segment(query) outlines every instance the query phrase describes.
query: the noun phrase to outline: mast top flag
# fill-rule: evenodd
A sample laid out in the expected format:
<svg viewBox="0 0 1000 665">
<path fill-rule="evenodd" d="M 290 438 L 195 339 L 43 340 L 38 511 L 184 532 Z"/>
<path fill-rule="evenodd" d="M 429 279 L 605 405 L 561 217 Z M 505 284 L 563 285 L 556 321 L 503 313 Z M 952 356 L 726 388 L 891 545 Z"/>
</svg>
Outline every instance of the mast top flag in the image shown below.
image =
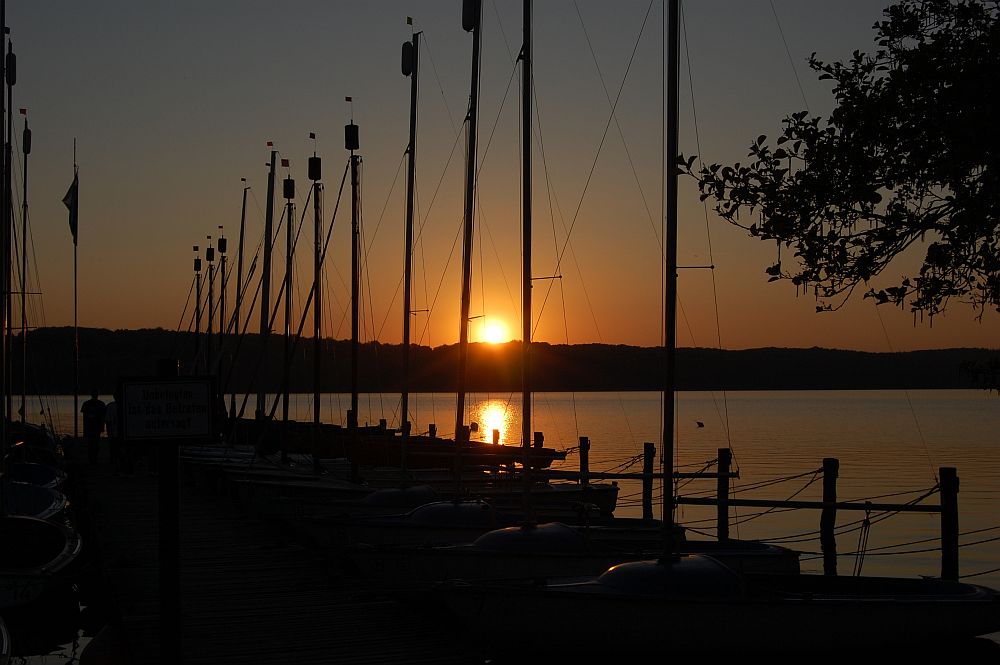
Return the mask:
<svg viewBox="0 0 1000 665">
<path fill-rule="evenodd" d="M 74 178 L 70 187 L 62 201 L 69 211 L 69 225 L 73 238 L 74 245 L 78 245 L 78 172 L 74 168 Z"/>
</svg>

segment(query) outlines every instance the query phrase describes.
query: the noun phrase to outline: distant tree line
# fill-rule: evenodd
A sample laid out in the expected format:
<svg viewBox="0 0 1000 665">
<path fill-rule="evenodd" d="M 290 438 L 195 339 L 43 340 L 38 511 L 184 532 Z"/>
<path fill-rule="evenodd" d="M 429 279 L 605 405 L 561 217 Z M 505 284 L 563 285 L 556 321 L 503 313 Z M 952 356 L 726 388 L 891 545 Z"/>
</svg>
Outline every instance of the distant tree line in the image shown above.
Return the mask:
<svg viewBox="0 0 1000 665">
<path fill-rule="evenodd" d="M 984 379 L 968 368 L 984 366 L 996 356 L 986 349 L 953 349 L 890 353 L 872 353 L 844 350 L 771 348 L 736 350 L 685 348 L 678 350 L 678 385 L 681 390 L 755 390 L 933 388 L 982 388 Z M 534 391 L 659 390 L 662 384 L 663 355 L 660 348 L 597 344 L 560 345 L 532 344 Z M 121 377 L 154 376 L 158 360 L 176 358 L 183 374 L 204 373 L 203 365 L 195 360 L 195 335 L 156 329 L 130 330 L 80 329 L 80 390 L 85 393 L 95 388 L 104 393 L 111 392 Z M 224 346 L 220 383 L 230 391 L 279 391 L 283 375 L 283 338 L 274 334 L 265 346 L 258 335 L 249 335 L 237 346 L 234 339 Z M 67 394 L 73 391 L 73 337 L 71 328 L 41 328 L 28 334 L 28 392 L 46 394 Z M 469 391 L 511 392 L 520 391 L 519 341 L 499 345 L 471 344 L 468 384 Z M 456 382 L 457 345 L 411 347 L 411 391 L 454 391 Z M 401 345 L 368 343 L 361 345 L 359 372 L 361 391 L 399 391 L 401 384 Z M 350 391 L 350 342 L 325 339 L 322 346 L 323 392 Z M 291 358 L 290 387 L 295 393 L 312 391 L 313 340 L 302 339 Z M 14 391 L 20 391 L 20 353 L 14 353 Z M 14 349 L 19 348 L 19 338 L 14 338 Z"/>
</svg>

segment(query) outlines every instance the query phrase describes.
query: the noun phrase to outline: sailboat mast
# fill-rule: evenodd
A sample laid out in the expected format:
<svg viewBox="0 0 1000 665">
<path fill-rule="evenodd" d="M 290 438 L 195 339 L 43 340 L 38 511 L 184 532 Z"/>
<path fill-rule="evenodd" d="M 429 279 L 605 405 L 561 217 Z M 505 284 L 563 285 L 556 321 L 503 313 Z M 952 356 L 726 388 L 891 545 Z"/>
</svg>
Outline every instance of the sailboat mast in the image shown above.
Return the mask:
<svg viewBox="0 0 1000 665">
<path fill-rule="evenodd" d="M 247 194 L 249 188 L 245 178 L 241 178 L 243 184 L 240 228 L 238 244 L 237 270 L 233 319 L 234 325 L 234 333 L 239 333 L 241 326 L 241 308 L 243 296 L 243 272 L 245 229 Z M 233 390 L 230 401 L 230 415 L 234 422 L 236 417 L 236 394 Z"/>
<path fill-rule="evenodd" d="M 217 240 L 217 250 L 220 260 L 220 280 L 219 303 L 218 355 L 219 359 L 218 364 L 218 374 L 222 376 L 223 365 L 225 357 L 225 337 L 228 327 L 226 318 L 227 292 L 227 240 L 224 236 L 224 231 L 223 226 L 219 225 L 219 236 Z"/>
<path fill-rule="evenodd" d="M 677 267 L 678 178 L 677 157 L 679 152 L 678 107 L 679 85 L 679 0 L 669 0 L 667 66 L 666 182 L 665 279 L 665 336 L 663 408 L 663 449 L 662 454 L 663 474 L 663 522 L 665 546 L 669 552 L 674 550 L 673 525 L 674 425 L 675 415 Z"/>
<path fill-rule="evenodd" d="M 206 255 L 206 259 L 208 263 L 208 304 L 207 309 L 208 319 L 206 333 L 205 374 L 210 376 L 213 371 L 214 363 L 213 342 L 214 344 L 214 308 L 215 304 L 214 300 L 215 264 L 215 250 L 211 236 L 207 236 Z"/>
<path fill-rule="evenodd" d="M 532 266 L 531 203 L 532 184 L 531 165 L 531 130 L 532 126 L 531 107 L 532 74 L 531 35 L 532 0 L 523 0 L 523 42 L 521 55 L 522 65 L 522 272 L 522 406 L 521 435 L 524 452 L 523 473 L 526 490 L 525 495 L 526 502 L 530 487 L 531 401 L 530 348 L 532 328 Z"/>
<path fill-rule="evenodd" d="M 7 207 L 9 201 L 8 192 L 4 186 L 0 191 L 0 217 L 3 221 L 0 230 L 0 295 L 8 289 L 7 277 L 10 258 L 10 238 Z M 5 301 L 0 297 L 0 405 L 5 404 L 8 387 L 5 374 L 1 369 L 7 365 L 6 345 L 8 314 Z M 3 118 L 6 111 L 2 91 L 5 86 L 8 74 L 5 60 L 0 60 L 0 145 L 5 146 L 7 137 Z M 8 429 L 9 423 L 6 413 L 0 413 L 0 457 L 5 456 L 8 444 Z M 6 14 L 6 0 L 0 0 L 0 52 L 2 52 L 7 33 Z M 0 166 L 0 182 L 5 182 L 9 164 L 4 157 Z M 74 412 L 74 418 L 78 417 Z"/>
<path fill-rule="evenodd" d="M 351 409 L 348 415 L 348 427 L 357 429 L 358 423 L 359 387 L 359 343 L 360 245 L 360 210 L 359 167 L 360 157 L 354 153 L 359 147 L 359 130 L 352 117 L 351 123 L 345 127 L 345 137 L 346 149 L 350 150 L 351 183 L 352 189 L 352 333 L 351 346 Z"/>
<path fill-rule="evenodd" d="M 21 262 L 21 353 L 22 357 L 21 376 L 21 393 L 20 418 L 22 422 L 26 422 L 27 349 L 27 311 L 26 302 L 28 294 L 27 287 L 27 246 L 28 224 L 28 157 L 31 151 L 31 132 L 25 115 L 22 138 L 23 168 Z"/>
<path fill-rule="evenodd" d="M 259 333 L 260 335 L 261 352 L 266 354 L 270 328 L 269 314 L 270 310 L 270 290 L 273 217 L 274 189 L 276 161 L 277 152 L 271 149 L 270 156 L 265 213 L 265 225 L 263 247 L 263 259 Z M 256 419 L 263 419 L 265 414 L 264 408 L 265 396 L 263 389 L 257 392 L 256 405 Z"/>
<path fill-rule="evenodd" d="M 401 413 L 400 426 L 403 439 L 401 447 L 401 466 L 405 468 L 406 446 L 410 431 L 409 412 L 409 379 L 411 322 L 412 310 L 411 302 L 412 282 L 413 222 L 415 195 L 416 134 L 417 116 L 419 32 L 412 34 L 412 41 L 403 44 L 402 55 L 402 74 L 410 77 L 410 103 L 407 184 L 404 247 L 403 335 L 402 344 L 402 385 L 400 409 Z"/>
<path fill-rule="evenodd" d="M 455 436 L 457 441 L 467 439 L 464 427 L 464 418 L 466 391 L 466 376 L 468 356 L 468 335 L 471 294 L 471 276 L 473 253 L 475 196 L 475 185 L 477 158 L 477 114 L 480 62 L 481 0 L 465 0 L 463 7 L 463 28 L 473 34 L 472 68 L 469 104 L 467 118 L 467 145 L 463 245 L 463 261 L 457 394 Z"/>
<path fill-rule="evenodd" d="M 292 283 L 293 273 L 294 225 L 294 206 L 295 184 L 289 173 L 283 181 L 283 196 L 286 200 L 286 219 L 285 268 L 284 289 L 285 293 L 283 331 L 283 348 L 282 413 L 282 425 L 286 432 L 289 420 L 289 404 L 291 349 Z M 282 444 L 282 462 L 287 462 L 287 455 Z M 287 166 L 286 160 L 282 160 L 282 165 Z"/>
<path fill-rule="evenodd" d="M 322 205 L 321 198 L 322 194 L 321 177 L 321 160 L 315 153 L 308 161 L 308 176 L 313 184 L 314 222 L 314 257 L 313 312 L 313 337 L 314 341 L 313 364 L 314 373 L 313 380 L 313 437 L 312 444 L 314 469 L 320 471 L 319 452 L 321 414 L 322 308 Z"/>
<path fill-rule="evenodd" d="M 12 177 L 12 142 L 13 136 L 12 117 L 13 113 L 12 91 L 16 81 L 16 57 L 12 49 L 12 42 L 8 39 L 5 70 L 6 74 L 6 91 L 7 97 L 4 190 L 7 204 L 4 209 L 4 225 L 5 245 L 8 253 L 5 259 L 5 287 L 4 292 L 5 312 L 4 323 L 8 333 L 4 339 L 4 352 L 5 362 L 3 366 L 4 382 L 7 387 L 5 416 L 10 420 L 13 414 L 12 359 L 11 338 L 9 332 L 12 313 L 12 264 L 11 255 L 13 250 L 12 233 L 13 216 Z"/>
<path fill-rule="evenodd" d="M 201 268 L 202 270 L 202 260 L 199 254 L 200 250 L 199 246 L 194 246 L 193 249 L 195 254 L 194 265 L 196 289 L 195 296 L 195 350 L 193 368 L 193 373 L 197 374 L 199 368 L 201 353 L 201 329 L 202 309 L 201 305 L 202 289 Z"/>
</svg>

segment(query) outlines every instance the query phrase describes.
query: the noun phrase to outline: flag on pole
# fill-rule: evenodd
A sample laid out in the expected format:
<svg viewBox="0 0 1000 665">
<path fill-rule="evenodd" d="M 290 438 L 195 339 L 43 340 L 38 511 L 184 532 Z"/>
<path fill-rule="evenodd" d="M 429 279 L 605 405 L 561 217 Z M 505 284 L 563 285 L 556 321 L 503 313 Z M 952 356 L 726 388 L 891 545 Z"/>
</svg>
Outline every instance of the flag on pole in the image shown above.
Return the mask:
<svg viewBox="0 0 1000 665">
<path fill-rule="evenodd" d="M 267 147 L 273 147 L 273 142 L 271 141 L 267 141 L 266 144 Z"/>
<path fill-rule="evenodd" d="M 78 174 L 75 173 L 73 181 L 62 201 L 69 211 L 69 225 L 73 238 L 74 245 L 78 245 Z"/>
<path fill-rule="evenodd" d="M 309 134 L 309 138 L 311 139 L 315 139 L 316 138 L 316 134 L 314 132 L 310 132 Z"/>
<path fill-rule="evenodd" d="M 413 25 L 413 21 L 412 17 L 407 16 L 406 19 L 406 24 L 409 25 Z"/>
<path fill-rule="evenodd" d="M 20 115 L 25 116 L 27 115 L 27 108 L 20 108 L 19 111 Z"/>
<path fill-rule="evenodd" d="M 345 96 L 345 101 L 350 102 L 352 102 L 352 97 L 348 96 L 346 98 Z"/>
<path fill-rule="evenodd" d="M 289 167 L 290 165 L 289 161 L 290 160 L 282 158 L 284 159 L 281 159 L 281 166 L 284 167 Z"/>
</svg>

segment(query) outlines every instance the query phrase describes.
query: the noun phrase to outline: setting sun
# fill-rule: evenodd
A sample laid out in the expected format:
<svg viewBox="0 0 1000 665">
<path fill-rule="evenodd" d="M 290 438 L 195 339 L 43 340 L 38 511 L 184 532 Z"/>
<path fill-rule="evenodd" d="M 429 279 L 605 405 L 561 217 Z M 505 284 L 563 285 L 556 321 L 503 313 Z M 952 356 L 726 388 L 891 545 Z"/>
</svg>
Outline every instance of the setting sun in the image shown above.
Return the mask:
<svg viewBox="0 0 1000 665">
<path fill-rule="evenodd" d="M 482 341 L 492 344 L 497 344 L 504 343 L 510 340 L 509 331 L 507 325 L 503 322 L 496 319 L 487 321 L 484 325 L 482 335 Z"/>
</svg>

